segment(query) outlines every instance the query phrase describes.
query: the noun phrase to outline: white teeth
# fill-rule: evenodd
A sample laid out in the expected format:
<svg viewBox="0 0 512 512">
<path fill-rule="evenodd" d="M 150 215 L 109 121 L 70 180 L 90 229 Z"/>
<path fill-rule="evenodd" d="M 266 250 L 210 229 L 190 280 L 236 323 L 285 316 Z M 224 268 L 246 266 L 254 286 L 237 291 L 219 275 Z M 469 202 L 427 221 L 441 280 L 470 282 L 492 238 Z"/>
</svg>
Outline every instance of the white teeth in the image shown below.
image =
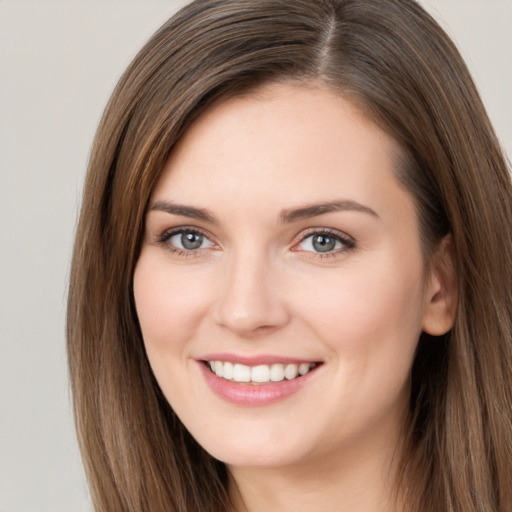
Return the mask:
<svg viewBox="0 0 512 512">
<path fill-rule="evenodd" d="M 307 363 L 303 363 L 299 365 L 298 370 L 299 375 L 304 375 L 308 373 L 311 367 L 311 365 Z"/>
<path fill-rule="evenodd" d="M 251 380 L 251 368 L 248 366 L 240 364 L 235 364 L 233 370 L 233 379 L 237 382 L 250 382 Z"/>
<path fill-rule="evenodd" d="M 270 370 L 269 366 L 265 365 L 261 365 L 251 368 L 251 382 L 262 383 L 269 382 L 270 378 Z"/>
<path fill-rule="evenodd" d="M 220 361 L 215 361 L 214 366 L 214 370 L 215 374 L 219 377 L 223 377 L 223 363 Z"/>
<path fill-rule="evenodd" d="M 259 365 L 252 367 L 246 365 L 220 361 L 208 361 L 208 364 L 212 371 L 219 377 L 237 382 L 262 384 L 263 383 L 284 381 L 284 379 L 291 380 L 299 376 L 303 376 L 317 365 L 313 363 L 287 364 L 286 365 L 278 363 L 270 365 Z"/>
<path fill-rule="evenodd" d="M 295 364 L 288 364 L 285 369 L 285 375 L 286 379 L 291 380 L 297 377 L 298 371 L 298 366 Z"/>
<path fill-rule="evenodd" d="M 229 380 L 233 379 L 234 366 L 233 364 L 229 362 L 225 362 L 224 364 L 223 362 L 223 378 Z"/>
<path fill-rule="evenodd" d="M 272 382 L 279 382 L 283 380 L 285 376 L 284 371 L 284 366 L 281 364 L 273 364 L 270 369 L 270 378 Z"/>
</svg>

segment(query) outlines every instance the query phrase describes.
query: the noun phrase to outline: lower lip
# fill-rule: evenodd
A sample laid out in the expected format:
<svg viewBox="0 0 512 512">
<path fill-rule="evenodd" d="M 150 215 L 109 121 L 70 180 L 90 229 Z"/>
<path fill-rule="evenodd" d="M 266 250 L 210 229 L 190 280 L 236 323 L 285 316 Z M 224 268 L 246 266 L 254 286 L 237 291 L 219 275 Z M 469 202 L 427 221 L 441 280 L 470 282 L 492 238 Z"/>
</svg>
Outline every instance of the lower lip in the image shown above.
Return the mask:
<svg viewBox="0 0 512 512">
<path fill-rule="evenodd" d="M 305 375 L 291 380 L 285 380 L 278 382 L 271 382 L 264 384 L 253 384 L 239 383 L 221 378 L 216 376 L 203 362 L 198 362 L 206 382 L 212 391 L 223 400 L 237 405 L 246 406 L 263 406 L 272 404 L 280 401 L 298 392 L 307 384 L 311 377 L 315 374 L 319 367 L 316 367 Z"/>
</svg>

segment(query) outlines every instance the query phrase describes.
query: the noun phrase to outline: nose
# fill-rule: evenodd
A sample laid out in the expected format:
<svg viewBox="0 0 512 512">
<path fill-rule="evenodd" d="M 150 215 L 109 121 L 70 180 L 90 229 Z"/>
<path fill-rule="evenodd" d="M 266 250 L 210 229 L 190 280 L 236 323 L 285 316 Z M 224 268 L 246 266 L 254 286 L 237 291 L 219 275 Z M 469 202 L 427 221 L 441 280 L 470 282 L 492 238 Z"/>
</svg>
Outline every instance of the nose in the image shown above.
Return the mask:
<svg viewBox="0 0 512 512">
<path fill-rule="evenodd" d="M 275 268 L 264 256 L 253 254 L 249 256 L 233 257 L 225 269 L 220 290 L 213 313 L 214 320 L 218 325 L 231 331 L 242 337 L 251 338 L 264 334 L 268 334 L 285 326 L 290 321 L 290 315 L 283 296 L 282 281 L 279 276 L 279 269 Z"/>
</svg>

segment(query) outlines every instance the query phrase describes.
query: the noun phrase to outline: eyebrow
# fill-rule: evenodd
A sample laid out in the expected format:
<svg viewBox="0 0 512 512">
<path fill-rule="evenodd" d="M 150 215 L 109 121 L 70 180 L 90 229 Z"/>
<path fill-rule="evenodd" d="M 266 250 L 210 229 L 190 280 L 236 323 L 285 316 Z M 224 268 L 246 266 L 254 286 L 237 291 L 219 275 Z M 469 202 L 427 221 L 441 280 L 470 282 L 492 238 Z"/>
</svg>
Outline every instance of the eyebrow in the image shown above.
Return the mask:
<svg viewBox="0 0 512 512">
<path fill-rule="evenodd" d="M 149 211 L 162 211 L 171 214 L 183 216 L 206 222 L 212 224 L 218 224 L 212 213 L 205 209 L 178 204 L 174 204 L 166 201 L 158 201 L 150 206 Z"/>
<path fill-rule="evenodd" d="M 283 210 L 280 215 L 281 222 L 286 223 L 291 223 L 328 213 L 340 211 L 354 211 L 367 214 L 378 219 L 379 217 L 377 213 L 372 209 L 366 206 L 352 200 L 338 200 L 334 201 L 313 204 L 298 208 Z"/>
<path fill-rule="evenodd" d="M 328 213 L 340 211 L 354 211 L 364 213 L 376 218 L 379 218 L 378 214 L 372 209 L 366 206 L 352 200 L 339 200 L 312 204 L 297 208 L 282 210 L 279 217 L 282 223 L 292 223 Z M 162 200 L 154 203 L 150 206 L 149 211 L 162 211 L 171 214 L 183 216 L 206 222 L 214 225 L 218 223 L 214 216 L 209 210 L 185 205 L 172 203 Z"/>
</svg>

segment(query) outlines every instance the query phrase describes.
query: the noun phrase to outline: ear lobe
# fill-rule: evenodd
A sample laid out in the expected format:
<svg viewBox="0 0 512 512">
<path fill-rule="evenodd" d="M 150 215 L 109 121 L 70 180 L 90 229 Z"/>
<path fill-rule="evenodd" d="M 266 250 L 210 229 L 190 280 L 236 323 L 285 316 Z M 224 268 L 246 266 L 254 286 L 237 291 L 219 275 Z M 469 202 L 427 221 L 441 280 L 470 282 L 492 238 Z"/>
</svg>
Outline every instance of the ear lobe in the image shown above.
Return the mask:
<svg viewBox="0 0 512 512">
<path fill-rule="evenodd" d="M 455 252 L 451 235 L 446 235 L 441 241 L 432 257 L 430 275 L 426 288 L 425 303 L 425 307 L 422 327 L 424 332 L 434 336 L 439 336 L 444 334 L 452 328 L 455 320 L 458 298 Z"/>
</svg>

